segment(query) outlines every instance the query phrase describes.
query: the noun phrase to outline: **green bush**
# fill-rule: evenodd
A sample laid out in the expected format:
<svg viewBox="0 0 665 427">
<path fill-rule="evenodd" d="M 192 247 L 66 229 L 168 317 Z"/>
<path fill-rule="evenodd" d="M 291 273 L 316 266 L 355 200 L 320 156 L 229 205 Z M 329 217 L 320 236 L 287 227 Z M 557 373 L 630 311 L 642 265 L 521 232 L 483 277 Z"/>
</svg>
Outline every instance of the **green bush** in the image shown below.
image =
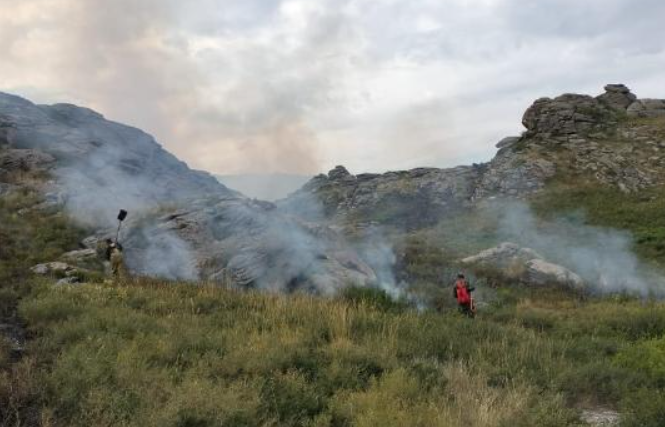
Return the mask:
<svg viewBox="0 0 665 427">
<path fill-rule="evenodd" d="M 665 337 L 661 338 L 640 342 L 624 349 L 616 355 L 615 360 L 617 365 L 636 372 L 643 373 L 646 377 L 655 382 L 661 387 L 665 387 Z"/>
<path fill-rule="evenodd" d="M 340 295 L 342 300 L 358 305 L 363 305 L 384 311 L 401 312 L 409 306 L 405 303 L 406 302 L 393 299 L 386 291 L 376 288 L 349 286 L 342 291 Z"/>
<path fill-rule="evenodd" d="M 665 392 L 661 389 L 646 389 L 638 389 L 625 398 L 622 405 L 622 412 L 621 427 L 662 427 L 665 423 Z"/>
</svg>

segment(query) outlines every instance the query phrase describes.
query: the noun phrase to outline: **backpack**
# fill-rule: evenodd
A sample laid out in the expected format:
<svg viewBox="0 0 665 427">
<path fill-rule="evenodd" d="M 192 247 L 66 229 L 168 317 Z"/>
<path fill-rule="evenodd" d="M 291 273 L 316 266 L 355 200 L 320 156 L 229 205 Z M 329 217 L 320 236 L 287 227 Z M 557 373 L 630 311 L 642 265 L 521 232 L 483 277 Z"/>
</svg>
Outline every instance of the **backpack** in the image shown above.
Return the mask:
<svg viewBox="0 0 665 427">
<path fill-rule="evenodd" d="M 468 290 L 468 286 L 465 280 L 458 280 L 455 285 L 455 292 L 457 300 L 459 304 L 468 304 L 471 300 L 470 295 Z"/>
</svg>

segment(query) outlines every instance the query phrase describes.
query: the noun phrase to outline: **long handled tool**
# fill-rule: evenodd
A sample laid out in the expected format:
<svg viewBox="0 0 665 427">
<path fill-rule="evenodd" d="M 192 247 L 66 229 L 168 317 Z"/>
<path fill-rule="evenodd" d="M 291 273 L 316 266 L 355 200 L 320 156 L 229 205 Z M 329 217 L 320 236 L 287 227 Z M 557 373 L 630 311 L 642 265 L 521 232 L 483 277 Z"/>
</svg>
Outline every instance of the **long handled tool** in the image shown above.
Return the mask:
<svg viewBox="0 0 665 427">
<path fill-rule="evenodd" d="M 117 218 L 119 222 L 116 234 L 115 242 L 118 243 L 119 233 L 123 222 L 126 217 L 127 217 L 128 213 L 126 210 L 120 209 L 119 213 Z"/>
</svg>

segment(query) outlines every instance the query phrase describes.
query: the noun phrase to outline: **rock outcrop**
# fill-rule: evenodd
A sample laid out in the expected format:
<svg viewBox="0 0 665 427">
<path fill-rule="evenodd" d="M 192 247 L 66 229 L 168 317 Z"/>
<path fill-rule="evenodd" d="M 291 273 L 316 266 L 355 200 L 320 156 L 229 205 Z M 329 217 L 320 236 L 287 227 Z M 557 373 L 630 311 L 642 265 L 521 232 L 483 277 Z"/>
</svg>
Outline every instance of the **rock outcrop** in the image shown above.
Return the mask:
<svg viewBox="0 0 665 427">
<path fill-rule="evenodd" d="M 353 175 L 340 165 L 328 174 L 315 177 L 301 189 L 279 203 L 280 208 L 288 211 L 314 213 L 341 224 L 377 222 L 409 229 L 432 225 L 442 217 L 474 206 L 480 201 L 492 198 L 524 198 L 543 189 L 552 177 L 561 176 L 584 182 L 613 186 L 627 192 L 665 183 L 665 160 L 662 155 L 665 145 L 665 100 L 639 100 L 625 85 L 614 84 L 605 86 L 605 93 L 597 97 L 567 93 L 558 97 L 537 99 L 525 112 L 522 120 L 526 130 L 522 136 L 505 138 L 495 145 L 500 149 L 489 163 L 445 169 L 424 168 L 381 174 L 367 174 Z M 657 118 L 662 116 L 664 120 L 644 124 L 639 118 Z M 320 209 L 310 208 L 319 203 Z"/>
<path fill-rule="evenodd" d="M 59 261 L 35 266 L 33 272 L 63 278 L 63 283 L 75 281 L 79 272 L 87 268 L 98 270 L 102 267 L 97 244 L 105 238 L 115 236 L 115 218 L 119 208 L 127 209 L 131 214 L 121 235 L 127 265 L 132 273 L 177 279 L 203 280 L 241 287 L 252 287 L 290 291 L 307 290 L 328 295 L 348 285 L 367 285 L 377 281 L 377 275 L 334 230 L 305 222 L 278 212 L 272 203 L 252 201 L 220 184 L 216 179 L 206 173 L 195 171 L 166 151 L 149 135 L 137 129 L 109 121 L 94 111 L 68 104 L 36 105 L 22 98 L 0 93 L 0 195 L 28 187 L 41 193 L 43 201 L 31 208 L 64 208 L 73 218 L 98 231 L 81 244 L 87 248 L 65 253 Z"/>
<path fill-rule="evenodd" d="M 81 273 L 81 269 L 66 263 L 65 262 L 53 262 L 38 264 L 31 268 L 31 270 L 34 274 L 57 277 L 59 278 L 70 277 L 75 277 Z"/>
<path fill-rule="evenodd" d="M 370 221 L 392 224 L 399 227 L 414 228 L 435 222 L 443 213 L 469 208 L 481 171 L 478 167 L 462 167 L 449 169 L 419 168 L 408 171 L 390 172 L 383 174 L 371 174 L 351 175 L 343 166 L 338 166 L 327 175 L 320 175 L 314 178 L 300 190 L 278 204 L 282 210 L 315 219 L 319 216 L 336 218 L 342 220 L 346 217 L 358 216 Z"/>
<path fill-rule="evenodd" d="M 249 287 L 279 291 L 305 290 L 320 294 L 332 294 L 349 285 L 369 285 L 377 282 L 376 274 L 341 237 L 338 233 L 327 227 L 305 222 L 298 218 L 280 214 L 271 203 L 254 201 L 242 198 L 201 199 L 184 208 L 160 217 L 146 225 L 139 223 L 131 224 L 125 241 L 127 264 L 135 273 L 224 283 L 240 287 Z"/>
<path fill-rule="evenodd" d="M 551 285 L 571 288 L 577 290 L 583 290 L 584 282 L 581 277 L 564 267 L 547 261 L 540 255 L 531 249 L 521 247 L 513 243 L 505 242 L 496 247 L 488 249 L 476 255 L 460 260 L 465 265 L 493 270 L 510 279 L 517 280 L 528 285 L 539 286 Z"/>
<path fill-rule="evenodd" d="M 665 116 L 665 100 L 657 99 L 641 99 L 643 100 L 638 100 L 630 105 L 627 109 L 627 113 L 629 116 L 645 118 L 653 118 Z"/>
<path fill-rule="evenodd" d="M 597 97 L 598 100 L 619 111 L 626 111 L 628 107 L 636 101 L 637 97 L 632 93 L 628 87 L 623 84 L 609 84 L 605 86 L 605 93 Z"/>
<path fill-rule="evenodd" d="M 276 204 L 249 200 L 218 183 L 211 175 L 193 170 L 163 149 L 152 137 L 137 129 L 112 122 L 91 110 L 67 104 L 41 106 L 11 95 L 0 94 L 0 195 L 30 185 L 40 190 L 45 201 L 38 207 L 64 207 L 77 219 L 98 229 L 94 237 L 83 242 L 90 250 L 70 254 L 62 260 L 83 265 L 90 261 L 97 240 L 114 234 L 115 214 L 120 207 L 130 211 L 130 219 L 122 237 L 126 247 L 127 263 L 134 273 L 229 283 L 236 286 L 331 293 L 351 283 L 364 285 L 377 281 L 377 274 L 341 236 L 338 230 L 357 232 L 378 222 L 409 230 L 434 225 L 444 216 L 462 213 L 491 198 L 525 198 L 543 189 L 551 178 L 558 176 L 615 186 L 627 192 L 665 183 L 665 162 L 661 153 L 665 148 L 665 101 L 636 98 L 624 85 L 607 85 L 605 93 L 597 97 L 571 94 L 537 100 L 524 114 L 523 121 L 526 131 L 521 135 L 499 141 L 497 155 L 488 163 L 444 169 L 424 168 L 380 174 L 352 174 L 341 165 L 309 181 L 303 188 Z M 536 256 L 512 255 L 511 265 L 518 265 L 521 279 L 537 285 L 554 282 L 577 288 L 579 276 Z"/>
<path fill-rule="evenodd" d="M 118 208 L 131 206 L 134 211 L 153 208 L 157 205 L 174 200 L 181 201 L 194 198 L 215 195 L 225 196 L 236 194 L 225 187 L 209 174 L 192 170 L 184 163 L 166 151 L 149 135 L 137 129 L 107 120 L 101 115 L 89 109 L 68 104 L 36 105 L 22 98 L 0 92 L 0 138 L 7 149 L 2 156 L 0 168 L 4 169 L 9 161 L 14 169 L 23 167 L 29 162 L 33 166 L 49 164 L 49 170 L 57 185 L 49 191 L 58 191 L 67 208 L 80 219 L 94 225 L 104 221 L 111 226 Z"/>
<path fill-rule="evenodd" d="M 609 125 L 613 124 L 614 112 L 611 107 L 588 95 L 565 94 L 553 99 L 547 98 L 541 98 L 535 101 L 525 112 L 522 122 L 527 131 L 527 136 L 540 135 L 541 137 L 577 135 L 587 134 L 594 131 L 599 132 L 603 130 Z"/>
</svg>

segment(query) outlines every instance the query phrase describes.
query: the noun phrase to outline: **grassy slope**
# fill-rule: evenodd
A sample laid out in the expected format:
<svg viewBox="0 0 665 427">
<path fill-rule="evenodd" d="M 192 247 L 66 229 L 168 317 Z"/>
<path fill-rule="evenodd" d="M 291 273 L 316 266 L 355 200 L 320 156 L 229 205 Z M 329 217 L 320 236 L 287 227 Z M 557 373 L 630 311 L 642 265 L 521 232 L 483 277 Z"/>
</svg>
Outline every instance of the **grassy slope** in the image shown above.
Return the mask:
<svg viewBox="0 0 665 427">
<path fill-rule="evenodd" d="M 17 320 L 15 314 L 17 304 L 20 299 L 31 294 L 30 277 L 29 268 L 38 263 L 53 260 L 65 251 L 76 247 L 77 243 L 83 235 L 81 230 L 71 226 L 67 218 L 58 212 L 38 211 L 28 209 L 41 202 L 29 189 L 0 197 L 0 324 L 15 324 Z M 0 426 L 24 425 L 36 422 L 39 416 L 36 409 L 40 398 L 40 389 L 35 370 L 35 360 L 32 356 L 24 357 L 19 363 L 12 363 L 12 345 L 6 338 L 0 335 Z"/>
<path fill-rule="evenodd" d="M 643 258 L 661 266 L 665 268 L 665 188 L 660 187 L 644 190 L 638 193 L 626 194 L 614 188 L 604 188 L 596 186 L 583 186 L 560 183 L 554 183 L 548 190 L 539 195 L 532 201 L 532 205 L 537 213 L 544 218 L 548 218 L 568 212 L 584 212 L 588 223 L 595 225 L 626 230 L 632 233 L 634 237 L 634 247 L 637 254 Z"/>
<path fill-rule="evenodd" d="M 529 295 L 512 301 L 510 295 L 472 322 L 455 314 L 421 313 L 389 304 L 370 293 L 355 299 L 324 300 L 303 296 L 286 297 L 153 282 L 136 282 L 120 286 L 43 286 L 22 303 L 21 311 L 36 338 L 30 348 L 38 359 L 37 381 L 44 385 L 44 418 L 58 420 L 57 425 L 208 426 L 216 425 L 419 426 L 555 426 L 578 425 L 573 407 L 580 404 L 618 406 L 641 417 L 624 425 L 662 426 L 665 398 L 658 389 L 665 384 L 665 338 L 665 305 L 626 301 L 600 300 L 583 302 L 556 294 Z"/>
<path fill-rule="evenodd" d="M 583 301 L 564 295 L 500 289 L 498 301 L 473 322 L 459 317 L 456 313 L 416 313 L 371 294 L 329 301 L 301 296 L 281 297 L 144 281 L 122 286 L 83 285 L 79 287 L 25 286 L 33 282 L 22 273 L 27 266 L 73 247 L 81 233 L 56 216 L 15 212 L 35 202 L 28 193 L 14 199 L 3 199 L 4 236 L 28 236 L 26 246 L 14 244 L 3 256 L 5 279 L 1 290 L 22 297 L 21 313 L 33 336 L 27 356 L 19 364 L 9 365 L 6 346 L 0 346 L 0 393 L 3 421 L 39 419 L 42 425 L 167 425 L 190 426 L 225 425 L 396 425 L 561 426 L 578 424 L 575 407 L 603 405 L 619 408 L 627 414 L 625 425 L 658 426 L 665 422 L 665 398 L 659 391 L 665 384 L 665 305 L 615 299 Z M 417 248 L 411 268 L 421 268 L 424 281 L 435 287 L 436 274 L 431 273 L 444 251 L 410 242 Z M 486 234 L 477 226 L 480 239 Z"/>
<path fill-rule="evenodd" d="M 470 322 L 453 312 L 421 313 L 390 303 L 375 293 L 326 301 L 303 296 L 283 297 L 146 281 L 119 286 L 94 285 L 55 287 L 45 283 L 37 284 L 26 273 L 28 267 L 74 248 L 82 234 L 57 213 L 21 211 L 37 201 L 31 193 L 0 199 L 0 289 L 3 314 L 10 315 L 21 297 L 20 312 L 32 335 L 27 354 L 19 363 L 10 363 L 8 344 L 0 340 L 0 426 L 21 424 L 68 425 L 204 426 L 221 425 L 418 426 L 562 426 L 579 424 L 576 408 L 601 405 L 619 408 L 625 415 L 624 426 L 665 426 L 665 305 L 618 299 L 580 300 L 571 296 L 545 292 L 533 293 L 512 288 L 498 290 L 498 300 Z M 613 190 L 555 182 L 532 203 L 540 217 L 584 209 L 589 223 L 626 229 L 636 235 L 636 250 L 642 257 L 663 266 L 665 241 L 664 190 L 656 189 L 630 196 Z M 492 219 L 480 214 L 446 219 L 438 228 L 412 235 L 398 247 L 401 265 L 422 290 L 449 301 L 447 289 L 440 288 L 440 277 L 456 268 L 443 261 L 486 247 L 493 241 Z"/>
</svg>

